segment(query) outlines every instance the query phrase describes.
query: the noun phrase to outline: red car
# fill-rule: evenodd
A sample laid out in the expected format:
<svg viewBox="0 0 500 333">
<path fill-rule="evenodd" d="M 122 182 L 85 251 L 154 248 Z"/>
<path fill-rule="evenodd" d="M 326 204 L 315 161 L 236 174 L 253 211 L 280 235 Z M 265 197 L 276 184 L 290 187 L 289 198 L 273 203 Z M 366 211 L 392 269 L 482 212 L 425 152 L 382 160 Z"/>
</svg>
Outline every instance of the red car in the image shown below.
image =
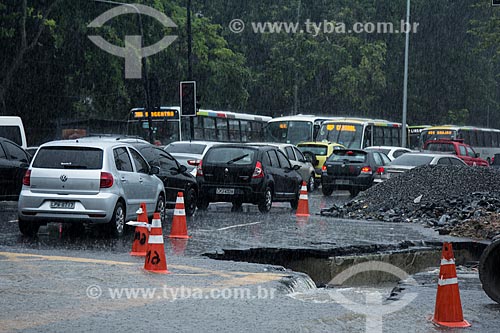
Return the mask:
<svg viewBox="0 0 500 333">
<path fill-rule="evenodd" d="M 450 153 L 454 154 L 459 158 L 463 160 L 467 165 L 474 166 L 480 166 L 489 167 L 489 163 L 485 160 L 479 157 L 479 153 L 476 153 L 473 148 L 469 145 L 463 143 L 463 140 L 459 139 L 454 140 L 444 139 L 437 140 L 430 140 L 425 143 L 423 149 L 427 151 L 436 152 Z"/>
</svg>

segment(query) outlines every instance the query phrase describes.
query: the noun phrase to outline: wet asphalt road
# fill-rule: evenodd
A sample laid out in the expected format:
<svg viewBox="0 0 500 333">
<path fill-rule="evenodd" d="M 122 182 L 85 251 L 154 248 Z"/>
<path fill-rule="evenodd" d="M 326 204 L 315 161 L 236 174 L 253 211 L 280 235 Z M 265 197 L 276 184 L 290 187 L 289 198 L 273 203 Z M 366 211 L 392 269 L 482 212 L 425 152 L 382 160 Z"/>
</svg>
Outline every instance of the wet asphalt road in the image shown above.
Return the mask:
<svg viewBox="0 0 500 333">
<path fill-rule="evenodd" d="M 274 266 L 207 259 L 203 253 L 220 253 L 228 249 L 274 248 L 323 250 L 373 244 L 398 244 L 406 240 L 431 242 L 456 239 L 442 238 L 431 230 L 416 225 L 367 222 L 329 219 L 314 215 L 307 219 L 297 219 L 285 203 L 275 204 L 269 215 L 261 215 L 253 205 L 245 205 L 242 213 L 232 213 L 228 204 L 211 205 L 208 211 L 200 213 L 188 221 L 188 230 L 192 238 L 186 241 L 164 239 L 170 275 L 160 275 L 143 272 L 143 259 L 129 256 L 131 236 L 120 239 L 107 239 L 91 229 L 78 236 L 70 235 L 64 225 L 54 224 L 40 229 L 39 237 L 31 239 L 20 236 L 16 225 L 15 203 L 2 202 L 0 206 L 0 288 L 1 300 L 0 331 L 49 331 L 53 332 L 82 331 L 169 331 L 192 332 L 206 331 L 239 332 L 255 331 L 270 332 L 365 332 L 367 321 L 365 315 L 351 311 L 335 293 L 342 293 L 366 306 L 360 310 L 365 313 L 396 301 L 386 301 L 394 285 L 333 289 L 315 288 L 307 276 Z M 375 322 L 375 329 L 382 327 L 384 332 L 439 332 L 428 320 L 433 313 L 438 272 L 433 268 L 413 276 L 415 280 L 404 285 L 404 290 L 395 297 L 403 300 L 412 295 L 415 299 L 395 313 L 384 315 L 381 327 Z M 500 307 L 482 292 L 475 269 L 459 268 L 459 280 L 465 317 L 472 323 L 474 332 L 497 332 L 500 321 Z M 309 200 L 311 213 L 349 199 L 344 193 L 327 198 L 316 192 Z M 111 292 L 115 288 L 155 288 L 155 296 L 113 299 Z M 233 299 L 237 288 L 247 288 L 250 295 L 241 299 Z M 163 227 L 164 236 L 169 234 L 170 225 Z M 95 290 L 101 290 L 101 297 L 94 297 Z M 220 294 L 211 295 L 211 289 Z"/>
</svg>

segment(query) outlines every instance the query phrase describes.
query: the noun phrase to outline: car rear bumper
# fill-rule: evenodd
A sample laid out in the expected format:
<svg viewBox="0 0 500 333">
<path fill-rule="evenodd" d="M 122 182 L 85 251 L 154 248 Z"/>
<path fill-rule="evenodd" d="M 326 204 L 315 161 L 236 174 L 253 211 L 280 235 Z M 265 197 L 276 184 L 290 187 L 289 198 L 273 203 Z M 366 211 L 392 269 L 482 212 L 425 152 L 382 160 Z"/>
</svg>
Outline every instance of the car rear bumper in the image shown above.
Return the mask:
<svg viewBox="0 0 500 333">
<path fill-rule="evenodd" d="M 232 185 L 202 184 L 200 187 L 200 193 L 199 197 L 212 202 L 232 202 L 236 201 L 244 203 L 257 203 L 260 198 L 264 195 L 265 189 L 262 185 L 254 185 L 242 186 Z M 221 189 L 229 191 L 234 190 L 234 194 L 217 194 L 217 189 Z"/>
<path fill-rule="evenodd" d="M 95 195 L 81 196 L 83 195 L 63 195 L 40 193 L 33 193 L 28 189 L 23 189 L 19 198 L 18 207 L 18 215 L 20 219 L 43 223 L 52 222 L 75 223 L 79 222 L 92 223 L 106 223 L 111 220 L 118 197 L 115 193 L 99 193 Z M 74 202 L 74 208 L 51 208 L 51 201 L 57 201 Z"/>
<path fill-rule="evenodd" d="M 361 175 L 354 177 L 342 176 L 336 177 L 323 173 L 321 178 L 321 182 L 323 187 L 328 187 L 340 190 L 346 190 L 355 188 L 360 189 L 365 189 L 370 187 L 374 182 L 373 175 Z"/>
</svg>

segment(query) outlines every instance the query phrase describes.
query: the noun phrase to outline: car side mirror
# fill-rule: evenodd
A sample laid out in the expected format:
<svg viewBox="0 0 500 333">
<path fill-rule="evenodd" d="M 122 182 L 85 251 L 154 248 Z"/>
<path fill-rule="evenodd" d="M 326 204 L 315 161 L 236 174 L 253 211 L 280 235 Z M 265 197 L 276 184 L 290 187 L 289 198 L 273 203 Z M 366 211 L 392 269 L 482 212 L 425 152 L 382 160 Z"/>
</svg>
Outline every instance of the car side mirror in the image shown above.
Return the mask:
<svg viewBox="0 0 500 333">
<path fill-rule="evenodd" d="M 185 173 L 187 171 L 187 167 L 184 165 L 180 165 L 178 169 L 178 172 L 181 173 Z"/>
<path fill-rule="evenodd" d="M 151 166 L 149 174 L 152 175 L 158 175 L 160 172 L 160 168 L 157 166 Z"/>
<path fill-rule="evenodd" d="M 298 171 L 301 167 L 300 165 L 294 165 L 292 168 L 292 170 Z"/>
<path fill-rule="evenodd" d="M 480 153 L 475 153 L 475 157 L 478 158 L 480 157 Z"/>
</svg>

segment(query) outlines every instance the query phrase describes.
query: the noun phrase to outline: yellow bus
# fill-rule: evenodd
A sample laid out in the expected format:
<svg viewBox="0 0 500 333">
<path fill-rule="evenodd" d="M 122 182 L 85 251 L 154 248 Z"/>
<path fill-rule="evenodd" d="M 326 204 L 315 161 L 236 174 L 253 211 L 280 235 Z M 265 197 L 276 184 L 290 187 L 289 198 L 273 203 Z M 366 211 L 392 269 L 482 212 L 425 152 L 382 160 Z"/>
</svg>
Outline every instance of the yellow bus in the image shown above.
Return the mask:
<svg viewBox="0 0 500 333">
<path fill-rule="evenodd" d="M 454 140 L 458 139 L 471 146 L 472 146 L 475 151 L 480 154 L 480 157 L 486 160 L 490 163 L 495 154 L 500 153 L 500 130 L 468 126 L 443 125 L 444 126 L 437 126 L 424 129 L 421 133 L 420 147 L 423 147 L 424 143 L 430 140 L 447 139 Z"/>
</svg>

